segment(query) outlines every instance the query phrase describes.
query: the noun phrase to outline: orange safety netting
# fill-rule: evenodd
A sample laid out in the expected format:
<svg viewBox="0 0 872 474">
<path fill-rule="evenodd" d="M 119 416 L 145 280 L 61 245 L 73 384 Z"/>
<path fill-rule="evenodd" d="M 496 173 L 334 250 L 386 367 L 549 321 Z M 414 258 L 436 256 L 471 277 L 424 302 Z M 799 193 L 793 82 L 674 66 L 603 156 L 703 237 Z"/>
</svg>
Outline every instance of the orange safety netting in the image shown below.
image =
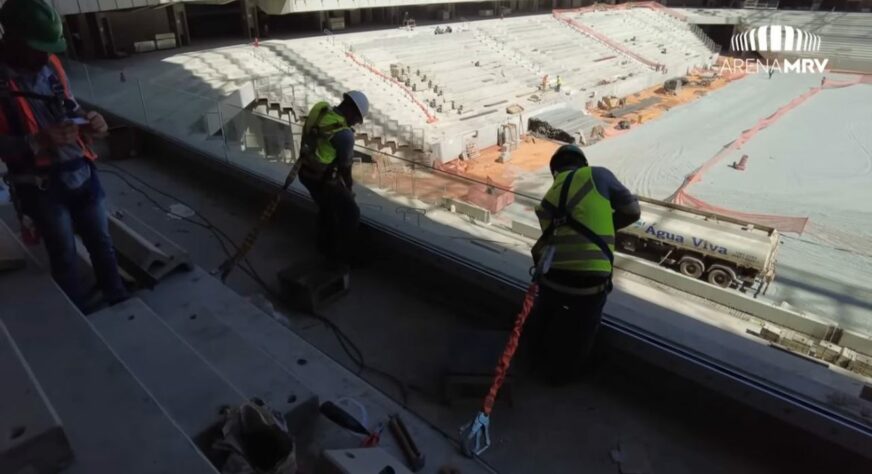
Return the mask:
<svg viewBox="0 0 872 474">
<path fill-rule="evenodd" d="M 820 86 L 812 88 L 808 91 L 792 100 L 769 116 L 762 119 L 751 128 L 743 131 L 738 138 L 727 145 L 695 171 L 686 177 L 683 183 L 669 199 L 670 202 L 742 219 L 775 228 L 783 232 L 793 232 L 801 234 L 810 220 L 806 217 L 798 217 L 758 214 L 736 211 L 716 206 L 690 195 L 687 191 L 690 186 L 702 181 L 703 175 L 716 165 L 725 157 L 732 152 L 739 149 L 757 134 L 809 99 L 825 89 L 839 88 L 846 87 L 861 83 L 872 83 L 869 77 L 859 76 L 845 81 L 837 81 L 823 78 Z"/>
<path fill-rule="evenodd" d="M 427 119 L 427 123 L 433 123 L 439 120 L 435 116 L 431 114 L 429 110 L 414 94 L 411 90 L 402 83 L 387 75 L 378 69 L 362 61 L 355 55 L 349 51 L 350 52 L 346 52 L 346 56 L 358 65 L 368 70 L 374 74 L 402 89 L 408 98 L 423 112 Z"/>
<path fill-rule="evenodd" d="M 690 195 L 682 190 L 675 194 L 670 202 L 677 204 L 747 221 L 752 223 L 777 229 L 781 232 L 789 232 L 800 234 L 804 232 L 809 221 L 809 217 L 799 217 L 749 213 L 737 211 L 713 205 Z"/>
<path fill-rule="evenodd" d="M 658 71 L 663 69 L 663 65 L 645 58 L 626 47 L 603 34 L 598 32 L 592 28 L 576 21 L 570 18 L 563 17 L 559 11 L 555 10 L 552 16 L 557 20 L 565 23 L 571 27 L 605 44 L 611 48 L 620 52 Z"/>
</svg>

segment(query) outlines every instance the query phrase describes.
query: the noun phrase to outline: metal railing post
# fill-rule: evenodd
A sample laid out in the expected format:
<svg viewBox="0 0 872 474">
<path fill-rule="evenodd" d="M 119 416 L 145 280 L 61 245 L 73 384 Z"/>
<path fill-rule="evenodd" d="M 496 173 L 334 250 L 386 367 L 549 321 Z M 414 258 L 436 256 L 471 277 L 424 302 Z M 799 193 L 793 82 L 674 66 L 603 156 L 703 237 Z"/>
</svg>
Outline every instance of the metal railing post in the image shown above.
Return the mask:
<svg viewBox="0 0 872 474">
<path fill-rule="evenodd" d="M 224 126 L 223 115 L 220 102 L 216 100 L 216 108 L 219 121 L 219 128 L 221 132 L 222 140 L 225 156 L 225 160 L 229 161 L 229 148 L 227 142 L 227 137 Z"/>
<path fill-rule="evenodd" d="M 142 87 L 141 80 L 137 78 L 137 83 L 142 106 L 143 108 L 143 112 L 146 126 L 150 126 L 150 122 L 148 112 L 144 98 L 144 95 Z"/>
<path fill-rule="evenodd" d="M 91 101 L 95 103 L 94 90 L 93 85 L 90 77 L 89 70 L 87 64 L 81 63 L 83 66 L 85 70 L 86 79 L 87 79 L 90 96 Z"/>
</svg>

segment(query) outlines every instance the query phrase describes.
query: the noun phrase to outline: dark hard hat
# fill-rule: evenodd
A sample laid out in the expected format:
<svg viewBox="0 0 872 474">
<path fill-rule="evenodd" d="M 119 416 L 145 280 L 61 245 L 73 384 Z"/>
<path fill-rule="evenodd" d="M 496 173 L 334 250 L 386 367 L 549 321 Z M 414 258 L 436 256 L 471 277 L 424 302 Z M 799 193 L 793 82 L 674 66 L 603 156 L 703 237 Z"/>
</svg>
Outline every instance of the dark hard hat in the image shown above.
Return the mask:
<svg viewBox="0 0 872 474">
<path fill-rule="evenodd" d="M 0 10 L 0 23 L 3 27 L 5 36 L 23 40 L 30 47 L 36 50 L 48 53 L 59 53 L 66 50 L 66 42 L 63 35 L 63 24 L 60 16 L 51 5 L 42 0 L 7 0 Z"/>
<path fill-rule="evenodd" d="M 550 168 L 552 175 L 559 172 L 581 167 L 588 166 L 588 161 L 583 151 L 577 145 L 563 145 L 556 150 L 550 161 Z"/>
</svg>

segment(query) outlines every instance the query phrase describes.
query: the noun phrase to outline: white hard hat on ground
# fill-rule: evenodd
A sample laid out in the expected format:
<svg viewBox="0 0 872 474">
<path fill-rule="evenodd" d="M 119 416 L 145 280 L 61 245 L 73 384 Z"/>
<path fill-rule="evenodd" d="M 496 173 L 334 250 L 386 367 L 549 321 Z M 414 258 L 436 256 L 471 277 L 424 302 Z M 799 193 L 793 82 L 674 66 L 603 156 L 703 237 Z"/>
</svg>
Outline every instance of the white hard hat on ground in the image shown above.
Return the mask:
<svg viewBox="0 0 872 474">
<path fill-rule="evenodd" d="M 369 108 L 369 102 L 366 96 L 363 92 L 359 91 L 350 91 L 343 94 L 343 98 L 351 101 L 355 105 L 357 109 L 360 114 L 361 120 L 367 116 Z"/>
</svg>

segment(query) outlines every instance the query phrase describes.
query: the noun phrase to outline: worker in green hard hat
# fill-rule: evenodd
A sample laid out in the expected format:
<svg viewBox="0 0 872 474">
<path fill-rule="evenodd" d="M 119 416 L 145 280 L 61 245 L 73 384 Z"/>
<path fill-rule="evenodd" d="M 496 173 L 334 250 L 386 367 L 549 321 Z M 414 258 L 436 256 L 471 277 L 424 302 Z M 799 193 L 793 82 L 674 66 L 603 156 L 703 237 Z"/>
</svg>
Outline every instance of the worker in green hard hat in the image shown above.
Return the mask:
<svg viewBox="0 0 872 474">
<path fill-rule="evenodd" d="M 89 289 L 82 286 L 78 271 L 75 232 L 79 234 L 88 252 L 103 298 L 110 304 L 126 299 L 127 293 L 119 275 L 115 253 L 109 233 L 104 194 L 94 166 L 96 155 L 89 146 L 93 138 L 105 135 L 109 128 L 100 113 L 84 111 L 76 102 L 62 64 L 56 54 L 66 50 L 61 18 L 53 8 L 42 0 L 7 0 L 0 10 L 0 23 L 4 31 L 0 46 L 0 156 L 8 168 L 7 178 L 22 228 L 23 239 L 32 245 L 43 239 L 49 257 L 52 275 L 63 291 L 83 310 L 90 307 L 86 298 Z"/>
<path fill-rule="evenodd" d="M 551 383 L 566 383 L 576 379 L 587 365 L 607 297 L 612 288 L 613 256 L 616 230 L 631 225 L 639 219 L 641 213 L 637 198 L 606 168 L 590 166 L 583 151 L 576 145 L 563 145 L 551 157 L 550 168 L 554 183 L 536 209 L 543 235 L 532 249 L 540 290 L 525 332 L 536 373 Z"/>
</svg>

